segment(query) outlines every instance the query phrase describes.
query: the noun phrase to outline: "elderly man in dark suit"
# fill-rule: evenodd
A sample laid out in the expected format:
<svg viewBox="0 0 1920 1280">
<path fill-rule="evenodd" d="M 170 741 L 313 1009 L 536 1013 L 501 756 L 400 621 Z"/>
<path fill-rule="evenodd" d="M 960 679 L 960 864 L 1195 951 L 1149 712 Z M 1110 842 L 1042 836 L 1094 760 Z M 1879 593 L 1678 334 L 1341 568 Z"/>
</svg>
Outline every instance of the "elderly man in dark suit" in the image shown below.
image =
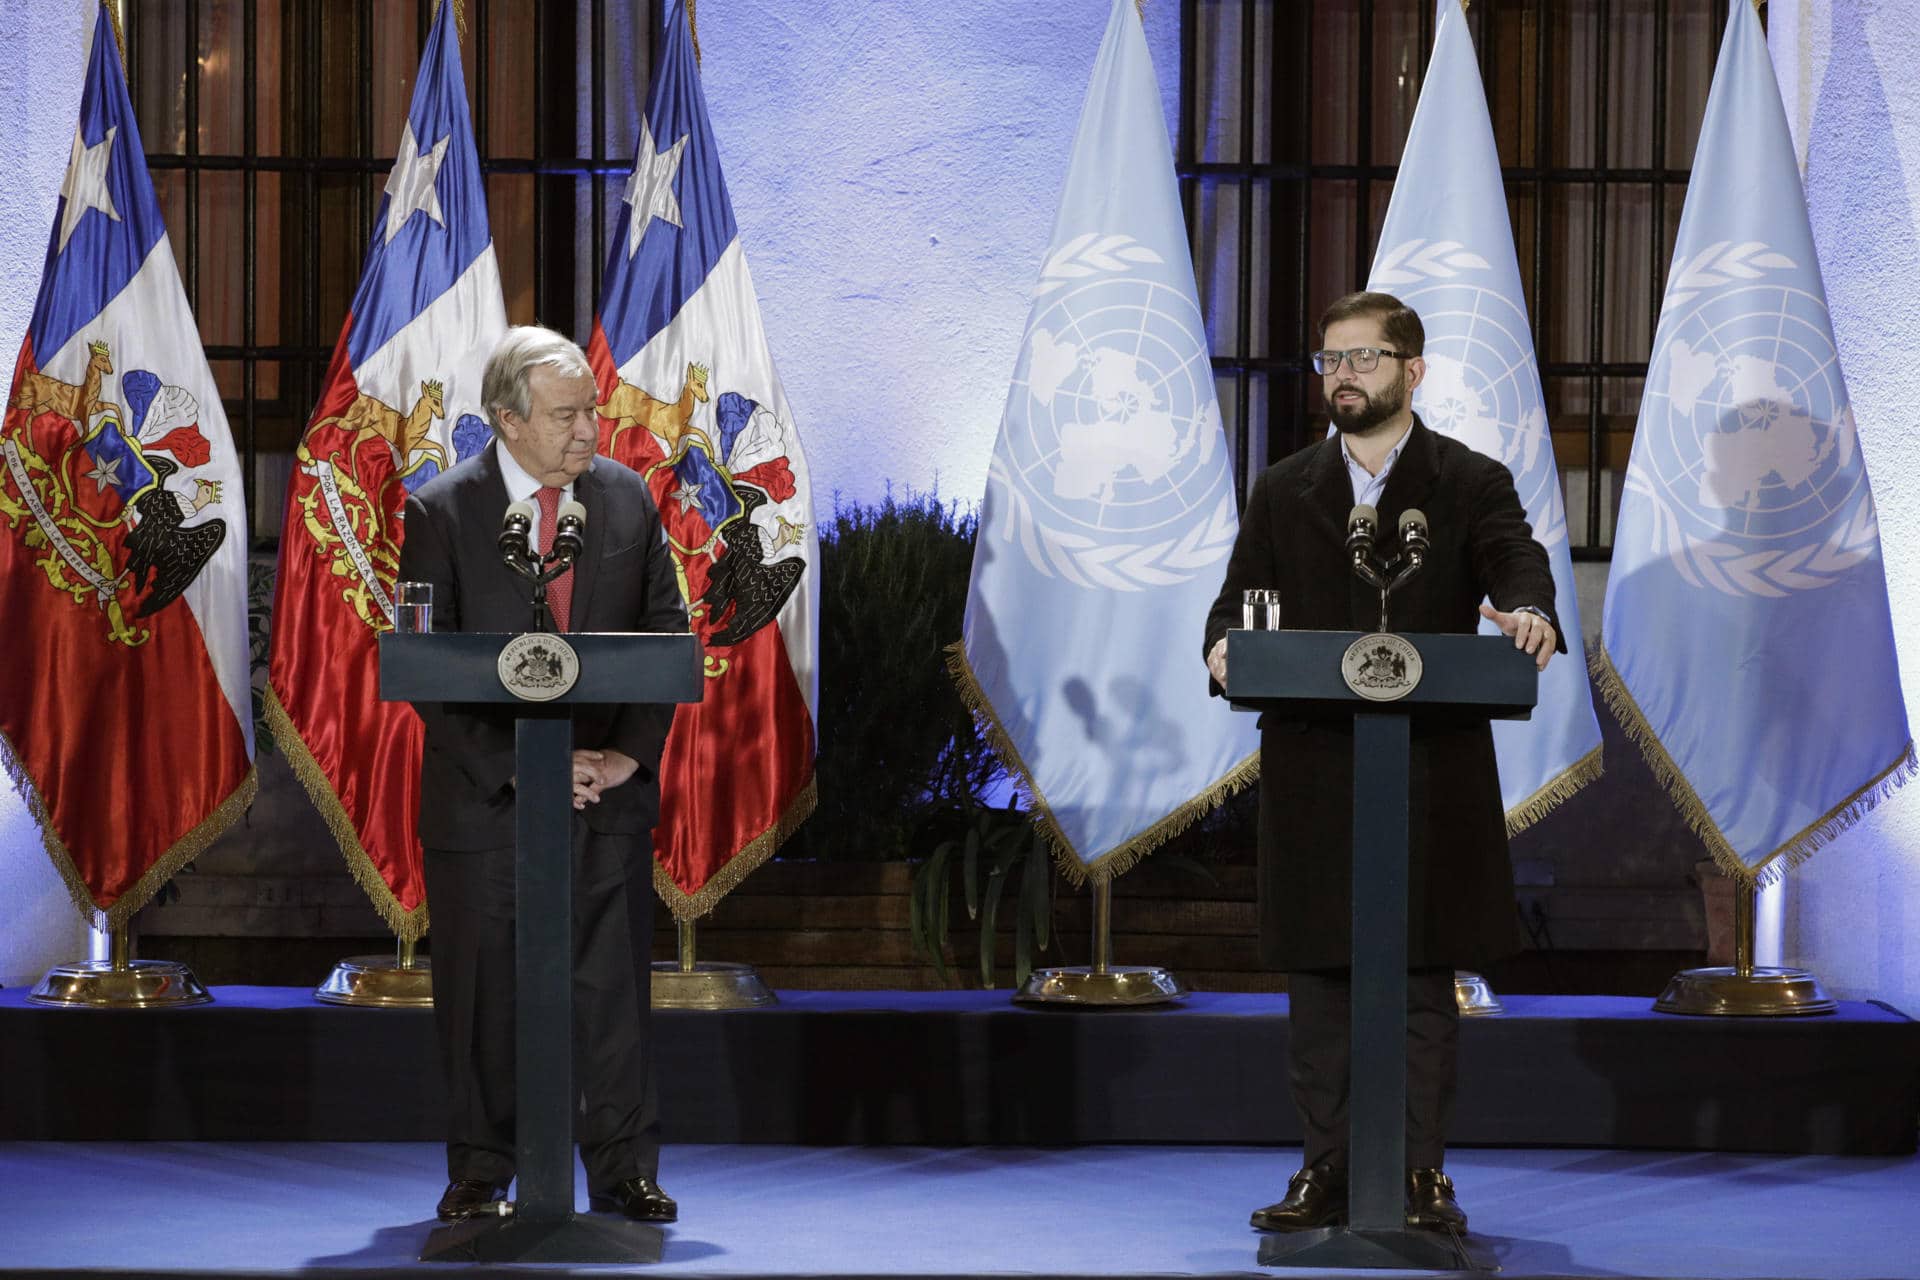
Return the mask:
<svg viewBox="0 0 1920 1280">
<path fill-rule="evenodd" d="M 422 487 L 407 500 L 399 578 L 433 584 L 434 627 L 441 631 L 518 632 L 532 626 L 528 584 L 504 564 L 495 544 L 509 503 L 532 500 L 541 514 L 533 541 L 539 551 L 551 547 L 559 506 L 570 498 L 586 508 L 584 547 L 572 568 L 548 588 L 555 626 L 562 631 L 685 632 L 688 620 L 655 504 L 640 475 L 597 453 L 596 383 L 583 351 L 563 336 L 534 326 L 511 329 L 487 363 L 481 392 L 496 437 L 488 448 Z M 419 823 L 433 928 L 432 969 L 436 1023 L 449 1091 L 448 1187 L 436 1211 L 445 1222 L 491 1212 L 515 1174 L 514 722 L 509 714 L 482 706 L 422 704 L 425 731 Z M 657 1185 L 658 1118 L 648 1052 L 653 895 L 650 833 L 660 811 L 657 771 L 672 712 L 664 707 L 581 708 L 574 718 L 574 1051 L 581 1102 L 575 1124 L 594 1208 L 645 1221 L 674 1221 L 678 1207 Z"/>
<path fill-rule="evenodd" d="M 1313 353 L 1336 434 L 1269 467 L 1254 484 L 1221 591 L 1208 616 L 1203 649 L 1216 693 L 1226 680 L 1225 632 L 1237 624 L 1245 588 L 1277 588 L 1286 628 L 1370 631 L 1378 622 L 1378 593 L 1351 574 L 1345 543 L 1348 513 L 1361 501 L 1378 508 L 1380 530 L 1395 531 L 1400 513 L 1417 507 L 1428 515 L 1432 542 L 1423 570 L 1394 595 L 1394 622 L 1407 631 L 1469 633 L 1489 617 L 1543 668 L 1561 643 L 1553 614 L 1554 586 L 1545 549 L 1533 538 L 1509 473 L 1501 463 L 1429 430 L 1411 410 L 1411 394 L 1424 376 L 1424 330 L 1416 313 L 1391 295 L 1357 292 L 1335 302 L 1320 322 L 1324 349 Z M 1305 1131 L 1304 1161 L 1282 1200 L 1251 1215 L 1255 1228 L 1286 1231 L 1338 1224 L 1346 1213 L 1350 1047 L 1352 719 L 1284 720 L 1263 716 L 1258 846 L 1262 953 L 1267 964 L 1287 971 L 1290 1000 L 1290 1085 Z M 1512 877 L 1491 730 L 1485 721 L 1468 726 L 1417 726 L 1412 740 L 1408 1036 L 1407 1221 L 1415 1227 L 1464 1230 L 1467 1219 L 1441 1166 L 1455 1079 L 1457 1024 L 1453 971 L 1485 966 L 1517 946 Z"/>
</svg>

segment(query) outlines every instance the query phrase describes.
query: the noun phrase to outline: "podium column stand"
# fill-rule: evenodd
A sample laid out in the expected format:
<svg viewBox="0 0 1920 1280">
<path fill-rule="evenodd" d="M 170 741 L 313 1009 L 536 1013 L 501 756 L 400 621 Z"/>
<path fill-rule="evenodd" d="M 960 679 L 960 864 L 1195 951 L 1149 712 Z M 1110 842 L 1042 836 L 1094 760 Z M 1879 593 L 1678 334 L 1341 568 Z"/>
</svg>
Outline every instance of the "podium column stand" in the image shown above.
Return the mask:
<svg viewBox="0 0 1920 1280">
<path fill-rule="evenodd" d="M 1537 674 L 1533 659 L 1499 636 L 1309 631 L 1230 631 L 1228 635 L 1228 698 L 1236 708 L 1289 716 L 1351 716 L 1354 724 L 1351 1039 L 1348 1225 L 1267 1236 L 1260 1245 L 1259 1264 L 1290 1267 L 1443 1270 L 1494 1270 L 1453 1234 L 1410 1229 L 1405 1224 L 1406 1016 L 1409 909 L 1410 753 L 1412 722 L 1525 718 L 1536 700 Z"/>
<path fill-rule="evenodd" d="M 435 1229 L 423 1250 L 422 1261 L 582 1263 L 653 1262 L 661 1257 L 662 1235 L 656 1227 L 613 1217 L 578 1217 L 574 1211 L 573 1121 L 577 1098 L 572 1063 L 572 713 L 582 705 L 693 702 L 702 697 L 701 646 L 693 635 L 579 633 L 508 635 L 455 633 L 380 636 L 381 697 L 388 701 L 511 704 L 516 718 L 516 1200 L 502 1203 L 502 1213 Z"/>
</svg>

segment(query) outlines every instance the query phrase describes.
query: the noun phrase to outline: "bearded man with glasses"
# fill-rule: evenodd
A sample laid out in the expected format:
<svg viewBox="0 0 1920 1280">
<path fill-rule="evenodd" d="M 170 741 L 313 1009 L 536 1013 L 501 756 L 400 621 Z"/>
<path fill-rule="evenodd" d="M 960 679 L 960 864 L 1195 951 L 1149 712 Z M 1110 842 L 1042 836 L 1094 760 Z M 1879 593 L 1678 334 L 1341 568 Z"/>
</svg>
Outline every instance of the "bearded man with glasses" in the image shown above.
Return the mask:
<svg viewBox="0 0 1920 1280">
<path fill-rule="evenodd" d="M 1423 569 L 1394 594 L 1395 621 L 1407 631 L 1473 633 L 1487 617 L 1543 668 L 1564 648 L 1553 612 L 1555 591 L 1546 550 L 1534 539 L 1506 466 L 1426 427 L 1410 407 L 1424 374 L 1424 329 L 1417 313 L 1390 294 L 1358 292 L 1335 301 L 1322 317 L 1313 366 L 1320 376 L 1334 434 L 1265 469 L 1253 485 L 1221 590 L 1207 617 L 1203 650 L 1215 695 L 1226 683 L 1225 633 L 1238 623 L 1245 589 L 1277 589 L 1286 628 L 1367 631 L 1379 624 L 1379 593 L 1353 575 L 1345 545 L 1348 513 L 1361 502 L 1378 508 L 1379 556 L 1393 558 L 1400 514 L 1414 507 L 1427 513 L 1431 544 Z M 1282 1200 L 1252 1213 L 1255 1228 L 1285 1232 L 1339 1224 L 1346 1219 L 1350 1061 L 1353 730 L 1351 716 L 1283 720 L 1264 715 L 1258 831 L 1262 961 L 1286 972 L 1290 1006 L 1289 1082 L 1304 1128 L 1303 1164 Z M 1407 1223 L 1415 1227 L 1463 1232 L 1468 1222 L 1443 1167 L 1446 1128 L 1454 1095 L 1458 1017 L 1452 977 L 1456 968 L 1483 969 L 1519 947 L 1505 821 L 1490 726 L 1480 723 L 1414 726 L 1411 755 L 1407 1049 Z"/>
</svg>

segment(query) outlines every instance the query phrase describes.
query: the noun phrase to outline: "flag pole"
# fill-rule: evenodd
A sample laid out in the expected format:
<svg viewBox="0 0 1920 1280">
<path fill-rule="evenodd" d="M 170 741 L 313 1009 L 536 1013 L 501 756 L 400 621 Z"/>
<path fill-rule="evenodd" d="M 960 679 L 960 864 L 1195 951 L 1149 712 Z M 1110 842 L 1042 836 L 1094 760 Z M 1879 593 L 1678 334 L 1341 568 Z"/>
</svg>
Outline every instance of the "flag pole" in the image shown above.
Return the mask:
<svg viewBox="0 0 1920 1280">
<path fill-rule="evenodd" d="M 1758 888 L 1754 878 L 1737 878 L 1734 893 L 1734 965 L 1684 970 L 1674 976 L 1654 1005 L 1656 1011 L 1673 1014 L 1718 1016 L 1802 1016 L 1836 1012 L 1837 1005 L 1813 972 L 1797 968 L 1758 966 L 1754 963 Z"/>
<path fill-rule="evenodd" d="M 1190 992 L 1186 984 L 1170 971 L 1156 966 L 1117 966 L 1112 963 L 1111 875 L 1090 877 L 1092 916 L 1092 964 L 1034 969 L 1013 999 L 1018 1003 L 1048 1006 L 1138 1006 L 1163 1004 L 1181 1000 Z"/>
<path fill-rule="evenodd" d="M 55 967 L 47 972 L 27 997 L 30 1003 L 66 1007 L 128 1009 L 184 1007 L 212 1002 L 212 997 L 187 965 L 173 961 L 134 959 L 131 922 L 106 929 L 94 924 L 95 957 L 99 952 L 98 942 L 105 936 L 107 956 Z"/>
<path fill-rule="evenodd" d="M 697 917 L 676 918 L 676 959 L 652 962 L 651 999 L 653 1008 L 716 1010 L 761 1007 L 778 1002 L 776 996 L 749 964 L 719 961 L 701 961 L 697 959 Z"/>
</svg>

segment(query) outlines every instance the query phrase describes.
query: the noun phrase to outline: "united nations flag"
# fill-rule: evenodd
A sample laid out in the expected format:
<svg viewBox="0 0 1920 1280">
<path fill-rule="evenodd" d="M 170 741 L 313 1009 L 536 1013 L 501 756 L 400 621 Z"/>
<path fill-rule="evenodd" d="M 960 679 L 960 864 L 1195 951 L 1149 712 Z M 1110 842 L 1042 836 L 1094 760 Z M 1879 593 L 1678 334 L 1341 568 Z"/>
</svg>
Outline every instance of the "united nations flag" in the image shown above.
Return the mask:
<svg viewBox="0 0 1920 1280">
<path fill-rule="evenodd" d="M 1134 0 L 1116 0 L 1085 102 L 1051 247 L 1044 260 L 990 466 L 961 644 L 953 650 L 954 673 L 1073 879 L 1115 875 L 1254 775 L 1257 743 L 1252 722 L 1211 697 L 1192 650 L 1238 528 L 1237 509 L 1157 82 Z"/>
<path fill-rule="evenodd" d="M 1747 0 L 1733 0 L 1668 279 L 1620 511 L 1596 674 L 1601 690 L 1724 870 L 1749 883 L 1769 883 L 1843 830 L 1916 768 L 1901 692 L 1874 504 L 1837 355 L 1791 137 L 1762 32 Z"/>
<path fill-rule="evenodd" d="M 1535 537 L 1548 551 L 1556 589 L 1555 608 L 1572 661 L 1554 662 L 1540 678 L 1538 703 L 1530 720 L 1493 723 L 1498 766 L 1509 832 L 1526 828 L 1601 772 L 1600 734 L 1588 682 L 1565 512 L 1509 218 L 1499 159 L 1471 38 L 1458 0 L 1440 0 L 1434 47 L 1367 287 L 1396 295 L 1418 312 L 1425 328 L 1427 375 L 1415 395 L 1415 407 L 1428 426 L 1508 466 Z"/>
</svg>

